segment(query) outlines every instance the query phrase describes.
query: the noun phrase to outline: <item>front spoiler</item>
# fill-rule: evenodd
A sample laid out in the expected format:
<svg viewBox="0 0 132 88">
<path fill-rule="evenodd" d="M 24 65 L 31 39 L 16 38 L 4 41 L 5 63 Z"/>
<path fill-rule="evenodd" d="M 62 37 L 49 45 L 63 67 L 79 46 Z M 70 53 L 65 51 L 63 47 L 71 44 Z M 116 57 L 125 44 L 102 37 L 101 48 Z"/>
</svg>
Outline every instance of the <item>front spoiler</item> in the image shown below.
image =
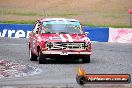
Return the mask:
<svg viewBox="0 0 132 88">
<path fill-rule="evenodd" d="M 69 52 L 63 51 L 65 52 L 61 51 L 42 51 L 42 54 L 48 54 L 61 55 L 91 55 L 91 52 Z"/>
</svg>

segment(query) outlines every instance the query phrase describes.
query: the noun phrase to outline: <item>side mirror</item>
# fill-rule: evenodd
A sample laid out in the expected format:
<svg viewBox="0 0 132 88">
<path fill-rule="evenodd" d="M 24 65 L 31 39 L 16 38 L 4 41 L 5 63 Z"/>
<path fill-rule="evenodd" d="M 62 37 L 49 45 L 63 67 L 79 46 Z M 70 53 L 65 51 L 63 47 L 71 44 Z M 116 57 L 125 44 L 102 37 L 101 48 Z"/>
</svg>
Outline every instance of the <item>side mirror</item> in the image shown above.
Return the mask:
<svg viewBox="0 0 132 88">
<path fill-rule="evenodd" d="M 87 35 L 91 33 L 87 32 L 84 32 L 86 36 L 89 36 Z"/>
</svg>

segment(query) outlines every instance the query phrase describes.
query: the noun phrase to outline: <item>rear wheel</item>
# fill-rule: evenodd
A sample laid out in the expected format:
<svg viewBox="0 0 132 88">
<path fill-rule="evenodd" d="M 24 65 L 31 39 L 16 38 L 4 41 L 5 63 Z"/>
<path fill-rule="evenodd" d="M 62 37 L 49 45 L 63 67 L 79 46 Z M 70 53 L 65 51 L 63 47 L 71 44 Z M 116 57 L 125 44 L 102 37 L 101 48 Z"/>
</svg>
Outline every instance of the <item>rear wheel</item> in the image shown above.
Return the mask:
<svg viewBox="0 0 132 88">
<path fill-rule="evenodd" d="M 32 61 L 37 61 L 37 57 L 31 50 L 30 48 L 29 50 L 29 54 L 31 62 Z"/>
<path fill-rule="evenodd" d="M 40 49 L 38 52 L 38 58 L 39 64 L 43 64 L 46 63 L 46 59 L 42 53 Z"/>
<path fill-rule="evenodd" d="M 83 64 L 84 63 L 90 63 L 90 55 L 85 57 L 82 59 Z"/>
</svg>

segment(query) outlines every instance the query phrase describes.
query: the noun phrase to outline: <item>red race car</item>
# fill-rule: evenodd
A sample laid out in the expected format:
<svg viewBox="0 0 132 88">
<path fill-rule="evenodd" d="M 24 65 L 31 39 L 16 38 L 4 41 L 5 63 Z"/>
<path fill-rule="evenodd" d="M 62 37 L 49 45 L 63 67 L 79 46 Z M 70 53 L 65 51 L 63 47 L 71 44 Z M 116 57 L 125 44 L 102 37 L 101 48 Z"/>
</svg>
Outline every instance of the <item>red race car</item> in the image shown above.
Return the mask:
<svg viewBox="0 0 132 88">
<path fill-rule="evenodd" d="M 41 64 L 46 63 L 46 60 L 50 58 L 51 59 L 56 58 L 54 59 L 65 58 L 63 57 L 68 58 L 75 60 L 77 60 L 81 59 L 83 63 L 84 62 L 89 63 L 90 61 L 90 57 L 92 49 L 92 45 L 89 38 L 87 37 L 87 33 L 83 32 L 82 27 L 79 21 L 74 19 L 58 18 L 44 18 L 46 19 L 37 20 L 35 24 L 34 28 L 30 34 L 29 35 L 29 48 L 30 60 L 32 61 L 36 61 L 38 60 L 40 65 Z"/>
</svg>

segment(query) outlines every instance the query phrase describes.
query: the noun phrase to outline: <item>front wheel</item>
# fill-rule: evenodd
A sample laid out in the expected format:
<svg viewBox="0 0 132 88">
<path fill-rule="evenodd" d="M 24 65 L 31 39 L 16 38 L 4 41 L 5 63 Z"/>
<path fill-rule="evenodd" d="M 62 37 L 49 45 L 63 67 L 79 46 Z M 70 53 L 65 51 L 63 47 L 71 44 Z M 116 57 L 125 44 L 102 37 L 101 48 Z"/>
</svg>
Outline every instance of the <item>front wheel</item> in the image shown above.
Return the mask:
<svg viewBox="0 0 132 88">
<path fill-rule="evenodd" d="M 37 57 L 31 50 L 30 48 L 29 51 L 29 56 L 31 61 L 37 61 Z"/>
<path fill-rule="evenodd" d="M 46 63 L 46 59 L 42 53 L 40 49 L 38 53 L 38 58 L 39 64 L 43 64 Z"/>
<path fill-rule="evenodd" d="M 84 63 L 90 63 L 90 55 L 85 57 L 82 59 L 83 64 Z"/>
</svg>

